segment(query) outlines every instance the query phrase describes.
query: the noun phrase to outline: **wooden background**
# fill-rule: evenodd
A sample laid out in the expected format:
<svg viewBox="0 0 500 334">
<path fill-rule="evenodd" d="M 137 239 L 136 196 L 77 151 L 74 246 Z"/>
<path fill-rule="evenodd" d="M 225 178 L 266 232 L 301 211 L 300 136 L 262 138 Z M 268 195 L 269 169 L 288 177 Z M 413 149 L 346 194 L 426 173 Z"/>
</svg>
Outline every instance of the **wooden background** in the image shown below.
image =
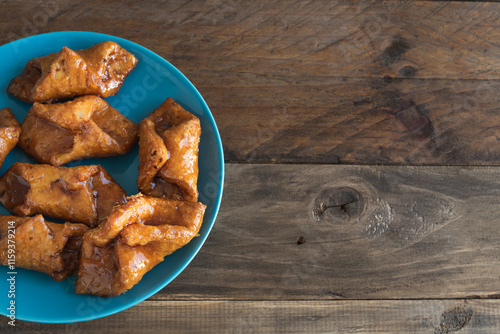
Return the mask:
<svg viewBox="0 0 500 334">
<path fill-rule="evenodd" d="M 19 322 L 14 330 L 1 320 L 0 332 L 47 333 L 409 333 L 498 333 L 500 329 L 500 165 L 500 3 L 484 1 L 280 1 L 270 0 L 238 1 L 210 0 L 142 1 L 0 0 L 0 45 L 33 34 L 64 30 L 96 31 L 123 37 L 151 49 L 180 69 L 201 92 L 211 109 L 220 130 L 225 152 L 227 175 L 220 215 L 204 247 L 186 270 L 160 293 L 121 313 L 86 323 L 54 325 Z"/>
</svg>

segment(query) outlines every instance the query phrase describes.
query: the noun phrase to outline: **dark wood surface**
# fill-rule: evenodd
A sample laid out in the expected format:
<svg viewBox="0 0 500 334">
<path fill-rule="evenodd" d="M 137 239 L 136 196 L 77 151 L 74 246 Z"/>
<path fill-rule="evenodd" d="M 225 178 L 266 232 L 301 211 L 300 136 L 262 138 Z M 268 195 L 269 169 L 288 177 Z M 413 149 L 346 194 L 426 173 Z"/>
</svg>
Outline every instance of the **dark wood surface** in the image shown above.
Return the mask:
<svg viewBox="0 0 500 334">
<path fill-rule="evenodd" d="M 211 109 L 223 138 L 227 172 L 223 200 L 218 219 L 205 245 L 190 265 L 167 287 L 149 299 L 121 313 L 85 323 L 55 325 L 20 322 L 14 330 L 0 320 L 0 332 L 47 333 L 258 333 L 499 333 L 500 323 L 500 205 L 500 141 L 499 93 L 500 85 L 500 3 L 481 1 L 223 1 L 126 1 L 0 0 L 0 44 L 38 33 L 66 30 L 85 30 L 106 33 L 129 39 L 152 50 L 181 70 L 201 92 Z"/>
</svg>

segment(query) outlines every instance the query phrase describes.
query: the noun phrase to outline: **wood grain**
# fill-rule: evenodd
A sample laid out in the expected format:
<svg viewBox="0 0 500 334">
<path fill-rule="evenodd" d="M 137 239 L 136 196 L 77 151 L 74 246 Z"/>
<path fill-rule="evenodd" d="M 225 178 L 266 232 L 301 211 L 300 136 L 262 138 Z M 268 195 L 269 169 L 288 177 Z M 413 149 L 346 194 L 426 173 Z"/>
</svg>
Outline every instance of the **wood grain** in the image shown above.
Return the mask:
<svg viewBox="0 0 500 334">
<path fill-rule="evenodd" d="M 207 70 L 223 70 L 232 77 L 246 75 L 284 76 L 303 75 L 351 77 L 381 77 L 385 75 L 449 79 L 499 79 L 500 66 L 496 60 L 500 53 L 500 47 L 495 42 L 498 38 L 499 4 L 447 1 L 306 0 L 290 1 L 278 0 L 253 2 L 212 0 L 193 2 L 184 0 L 168 1 L 125 1 L 115 2 L 64 0 L 30 1 L 3 0 L 2 14 L 0 43 L 38 33 L 63 29 L 96 30 L 132 39 L 174 61 L 181 69 L 195 73 Z M 15 11 L 21 20 L 14 20 L 8 14 Z M 405 65 L 414 68 L 401 70 Z"/>
<path fill-rule="evenodd" d="M 463 1 L 285 0 L 260 1 L 222 0 L 190 1 L 0 0 L 0 44 L 35 34 L 63 30 L 97 31 L 126 38 L 153 50 L 182 71 L 202 93 L 214 115 L 221 133 L 227 163 L 226 185 L 220 215 L 203 249 L 179 277 L 150 299 L 126 311 L 102 319 L 78 324 L 53 325 L 18 322 L 16 333 L 156 333 L 166 331 L 176 333 L 497 333 L 499 323 L 500 255 L 500 170 L 492 167 L 500 164 L 498 93 L 500 89 L 499 41 L 500 3 Z M 382 164 L 386 166 L 351 166 L 330 164 Z M 0 320 L 0 333 L 13 329 Z M 386 165 L 435 165 L 412 167 Z"/>
<path fill-rule="evenodd" d="M 219 122 L 227 161 L 269 163 L 316 163 L 454 165 L 497 165 L 500 161 L 500 144 L 497 136 L 500 125 L 500 117 L 496 93 L 500 88 L 497 81 L 402 80 L 366 79 L 324 79 L 319 82 L 312 76 L 290 86 L 276 86 L 271 89 L 241 87 L 249 94 L 245 108 L 230 104 L 230 93 L 220 89 L 216 94 L 208 96 L 209 101 L 226 105 L 216 110 L 226 122 Z M 263 112 L 254 112 L 255 108 Z M 236 111 L 239 117 L 233 117 Z"/>
<path fill-rule="evenodd" d="M 437 165 L 498 165 L 500 161 L 500 146 L 496 135 L 500 122 L 497 110 L 500 48 L 498 31 L 500 3 L 435 1 L 309 1 L 231 1 L 213 0 L 201 2 L 182 0 L 163 2 L 135 1 L 114 2 L 53 0 L 40 2 L 5 0 L 0 3 L 0 43 L 39 33 L 58 30 L 96 30 L 130 39 L 153 50 L 178 67 L 199 88 L 212 110 L 220 129 L 227 162 L 327 163 Z"/>
<path fill-rule="evenodd" d="M 14 331 L 29 334 L 62 333 L 66 334 L 87 333 L 103 334 L 152 333 L 226 333 L 230 334 L 253 333 L 366 333 L 427 333 L 444 334 L 457 332 L 461 334 L 476 333 L 498 333 L 498 323 L 500 323 L 500 300 L 449 300 L 399 301 L 373 300 L 371 301 L 298 301 L 294 302 L 210 301 L 146 301 L 121 313 L 106 318 L 88 322 L 73 324 L 53 325 L 18 322 Z M 9 330 L 4 323 L 0 322 L 0 331 Z"/>
<path fill-rule="evenodd" d="M 266 165 L 228 164 L 227 168 L 225 194 L 217 221 L 203 248 L 187 269 L 171 284 L 154 296 L 154 300 L 177 299 L 283 300 L 354 299 L 456 298 L 497 297 L 500 292 L 500 232 L 500 210 L 498 203 L 500 192 L 500 170 L 496 168 L 418 167 L 315 165 Z"/>
</svg>

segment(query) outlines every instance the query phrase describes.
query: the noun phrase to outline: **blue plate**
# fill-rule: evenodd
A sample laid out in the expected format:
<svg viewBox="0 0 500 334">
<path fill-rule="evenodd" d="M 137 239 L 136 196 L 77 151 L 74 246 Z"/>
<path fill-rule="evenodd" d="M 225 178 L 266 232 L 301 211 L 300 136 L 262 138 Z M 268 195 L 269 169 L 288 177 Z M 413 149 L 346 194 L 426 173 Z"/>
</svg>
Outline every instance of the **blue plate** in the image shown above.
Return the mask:
<svg viewBox="0 0 500 334">
<path fill-rule="evenodd" d="M 7 316 L 10 314 L 9 307 L 11 300 L 15 301 L 15 319 L 45 323 L 64 323 L 84 321 L 99 318 L 119 312 L 135 305 L 151 296 L 167 285 L 190 263 L 205 241 L 214 223 L 220 204 L 224 177 L 223 150 L 217 127 L 209 108 L 197 90 L 182 73 L 168 62 L 148 49 L 127 40 L 103 34 L 87 32 L 55 32 L 30 37 L 15 41 L 0 47 L 0 108 L 10 107 L 19 122 L 23 122 L 30 105 L 14 98 L 5 92 L 11 79 L 20 74 L 29 59 L 60 51 L 64 45 L 72 49 L 84 49 L 102 41 L 111 40 L 118 43 L 138 58 L 139 63 L 126 80 L 118 94 L 107 99 L 112 106 L 137 123 L 159 106 L 167 97 L 171 97 L 186 109 L 200 118 L 202 131 L 200 144 L 198 189 L 200 193 L 199 199 L 207 208 L 199 235 L 186 246 L 171 255 L 145 275 L 137 285 L 127 292 L 117 297 L 105 298 L 86 295 L 75 295 L 74 288 L 76 279 L 72 277 L 60 282 L 54 281 L 49 275 L 17 268 L 15 278 L 15 297 L 9 298 L 10 285 L 7 280 L 10 276 L 6 267 L 0 266 L 0 314 Z M 138 149 L 137 145 L 132 151 L 122 156 L 109 158 L 84 160 L 67 164 L 67 166 L 101 164 L 130 195 L 138 193 L 136 182 L 138 174 Z M 16 147 L 8 156 L 0 171 L 1 175 L 16 161 L 36 163 Z M 5 208 L 1 207 L 0 214 L 9 214 Z"/>
</svg>

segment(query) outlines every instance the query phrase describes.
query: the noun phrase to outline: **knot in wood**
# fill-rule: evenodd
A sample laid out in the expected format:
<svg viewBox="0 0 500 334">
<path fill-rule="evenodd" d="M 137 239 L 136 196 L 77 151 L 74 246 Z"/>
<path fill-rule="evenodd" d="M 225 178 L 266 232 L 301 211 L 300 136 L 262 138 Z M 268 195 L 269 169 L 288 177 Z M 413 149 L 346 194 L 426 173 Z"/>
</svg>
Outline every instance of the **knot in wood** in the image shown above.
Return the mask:
<svg viewBox="0 0 500 334">
<path fill-rule="evenodd" d="M 314 219 L 318 221 L 326 219 L 336 222 L 347 222 L 359 217 L 364 208 L 362 197 L 358 191 L 349 187 L 339 187 L 333 188 L 323 189 L 315 199 L 312 214 Z"/>
<path fill-rule="evenodd" d="M 385 66 L 390 66 L 401 58 L 401 56 L 411 48 L 407 40 L 403 38 L 399 37 L 392 41 L 391 45 L 384 50 L 382 54 L 382 60 Z"/>
<path fill-rule="evenodd" d="M 443 312 L 441 316 L 441 321 L 439 327 L 435 329 L 435 334 L 445 334 L 461 330 L 463 328 L 469 323 L 473 315 L 473 309 L 464 305 L 457 305 L 450 309 Z"/>
<path fill-rule="evenodd" d="M 399 75 L 403 77 L 414 77 L 416 73 L 416 69 L 414 67 L 410 66 L 405 66 L 401 68 L 400 68 L 398 72 Z"/>
</svg>

